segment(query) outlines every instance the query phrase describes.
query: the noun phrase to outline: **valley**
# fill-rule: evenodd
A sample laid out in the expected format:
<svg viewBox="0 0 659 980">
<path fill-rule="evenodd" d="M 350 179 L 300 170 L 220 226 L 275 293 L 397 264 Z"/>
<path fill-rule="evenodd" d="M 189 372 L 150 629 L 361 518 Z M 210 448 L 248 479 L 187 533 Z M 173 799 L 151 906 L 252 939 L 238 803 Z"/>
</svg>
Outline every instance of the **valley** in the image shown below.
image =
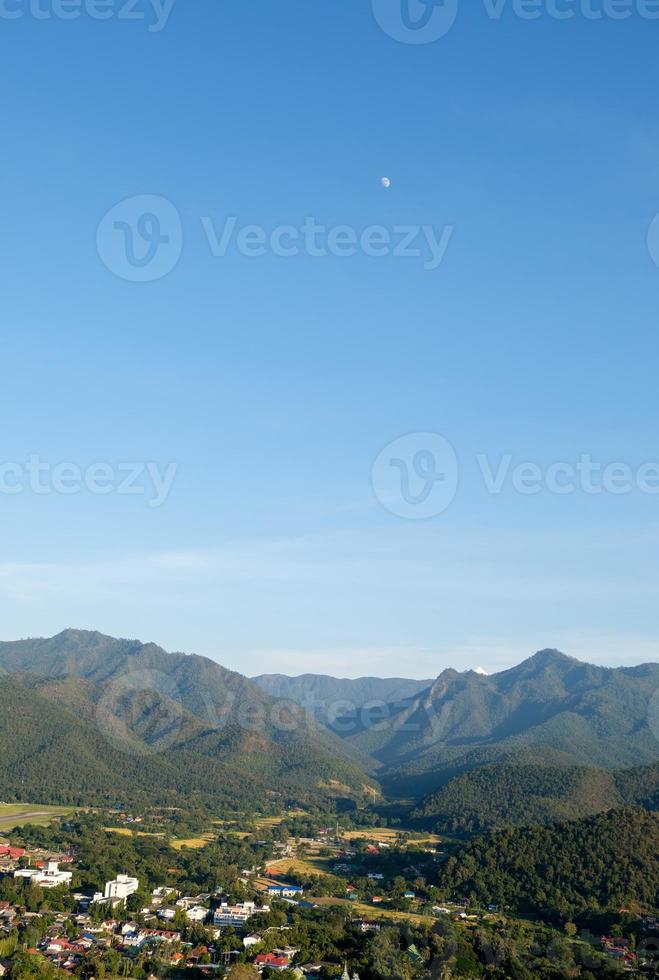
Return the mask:
<svg viewBox="0 0 659 980">
<path fill-rule="evenodd" d="M 0 829 L 6 842 L 0 857 L 0 949 L 17 957 L 21 938 L 32 934 L 43 977 L 62 969 L 130 969 L 130 976 L 205 976 L 197 948 L 214 971 L 255 965 L 265 977 L 278 957 L 277 975 L 338 977 L 347 957 L 366 980 L 382 977 L 378 957 L 389 942 L 397 978 L 435 976 L 437 956 L 445 976 L 480 977 L 479 969 L 498 964 L 487 976 L 555 980 L 551 949 L 560 949 L 570 976 L 588 977 L 585 961 L 593 960 L 601 977 L 614 976 L 622 961 L 626 972 L 644 977 L 653 966 L 650 947 L 659 907 L 659 750 L 647 718 L 649 700 L 659 683 L 658 665 L 603 670 L 548 650 L 499 675 L 446 671 L 430 684 L 400 680 L 247 679 L 203 658 L 167 653 L 154 645 L 69 630 L 53 639 L 0 644 L 0 733 L 5 750 L 0 759 Z M 109 913 L 101 897 L 116 875 L 137 881 L 136 897 L 109 906 L 118 931 L 103 944 L 92 938 L 97 917 Z M 83 922 L 90 938 L 62 949 L 52 933 L 75 931 L 74 920 Z M 51 886 L 45 868 L 49 860 L 60 864 Z M 23 911 L 39 911 L 41 933 Z M 346 713 L 337 715 L 335 700 L 340 694 Z M 377 705 L 372 695 L 399 700 Z M 245 946 L 248 927 L 259 939 Z M 315 971 L 314 956 L 329 963 Z"/>
</svg>

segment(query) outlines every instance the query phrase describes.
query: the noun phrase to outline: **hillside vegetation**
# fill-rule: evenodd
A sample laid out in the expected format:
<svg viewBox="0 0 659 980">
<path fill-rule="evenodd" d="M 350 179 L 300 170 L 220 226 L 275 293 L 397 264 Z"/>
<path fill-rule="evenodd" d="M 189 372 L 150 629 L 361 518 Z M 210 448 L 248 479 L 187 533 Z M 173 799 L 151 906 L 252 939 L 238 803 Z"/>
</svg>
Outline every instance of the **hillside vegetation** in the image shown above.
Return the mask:
<svg viewBox="0 0 659 980">
<path fill-rule="evenodd" d="M 504 825 L 520 826 L 535 823 L 543 824 L 575 819 L 630 804 L 656 809 L 658 800 L 659 765 L 614 772 L 595 768 L 520 764 L 508 764 L 478 768 L 455 777 L 438 791 L 426 797 L 415 811 L 414 816 L 427 822 L 436 833 L 478 833 Z"/>
<path fill-rule="evenodd" d="M 550 827 L 526 827 L 497 831 L 463 845 L 447 862 L 440 873 L 439 885 L 445 893 L 469 897 L 483 903 L 494 903 L 521 912 L 534 912 L 568 918 L 590 911 L 613 910 L 633 902 L 642 908 L 653 909 L 659 902 L 659 814 L 628 808 Z"/>
<path fill-rule="evenodd" d="M 334 736 L 310 724 L 303 712 L 277 704 L 247 679 L 203 658 L 167 653 L 157 647 L 75 630 L 50 639 L 0 644 L 0 738 L 4 749 L 0 758 L 0 795 L 5 799 L 32 799 L 61 804 L 96 803 L 125 799 L 163 803 L 193 800 L 215 805 L 228 802 L 257 804 L 283 798 L 362 794 L 367 780 L 362 770 L 348 758 Z"/>
</svg>

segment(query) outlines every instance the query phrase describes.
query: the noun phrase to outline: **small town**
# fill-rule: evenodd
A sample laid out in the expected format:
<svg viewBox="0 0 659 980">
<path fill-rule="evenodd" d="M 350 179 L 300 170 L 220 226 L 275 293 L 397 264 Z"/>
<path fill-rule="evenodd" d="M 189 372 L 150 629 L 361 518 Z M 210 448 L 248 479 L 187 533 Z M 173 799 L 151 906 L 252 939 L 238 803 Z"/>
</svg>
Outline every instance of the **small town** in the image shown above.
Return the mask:
<svg viewBox="0 0 659 980">
<path fill-rule="evenodd" d="M 249 835 L 235 819 L 215 840 L 191 840 L 171 853 L 200 857 L 209 849 L 234 843 L 242 854 L 253 853 L 259 861 L 239 869 L 231 890 L 216 886 L 188 893 L 166 882 L 141 880 L 134 868 L 117 868 L 114 877 L 98 883 L 98 888 L 77 889 L 86 855 L 75 843 L 68 851 L 5 841 L 0 848 L 0 976 L 36 976 L 115 977 L 179 977 L 240 975 L 244 967 L 264 976 L 360 980 L 360 962 L 308 958 L 309 941 L 299 942 L 306 922 L 336 921 L 337 912 L 343 928 L 353 933 L 360 943 L 376 944 L 392 925 L 404 926 L 410 936 L 404 954 L 410 977 L 425 963 L 413 933 L 414 927 L 462 930 L 504 926 L 507 916 L 494 902 L 483 907 L 460 895 L 438 900 L 436 888 L 428 884 L 434 869 L 447 857 L 439 838 L 381 830 L 350 832 L 304 820 L 307 835 L 285 836 L 285 819 L 270 818 Z M 637 951 L 638 939 L 618 935 L 589 936 L 588 948 L 619 971 L 642 975 L 644 964 Z M 150 834 L 134 828 L 151 825 L 148 818 L 115 810 L 94 817 L 93 832 L 105 834 L 110 842 L 147 843 Z M 20 827 L 8 838 L 61 838 L 55 820 L 48 829 Z M 656 931 L 657 919 L 649 915 L 642 919 L 648 935 Z M 17 961 L 28 965 L 24 973 L 15 971 Z M 64 834 L 79 828 L 63 823 Z M 168 879 L 182 872 L 169 868 Z M 155 836 L 159 846 L 164 847 L 162 835 Z"/>
</svg>

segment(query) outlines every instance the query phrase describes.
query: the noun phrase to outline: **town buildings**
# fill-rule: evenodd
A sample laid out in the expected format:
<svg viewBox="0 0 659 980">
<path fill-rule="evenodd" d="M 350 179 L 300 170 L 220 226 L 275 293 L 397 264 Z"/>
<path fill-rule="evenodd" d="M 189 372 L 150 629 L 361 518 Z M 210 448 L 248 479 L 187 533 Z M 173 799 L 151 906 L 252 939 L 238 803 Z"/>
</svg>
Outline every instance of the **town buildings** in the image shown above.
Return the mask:
<svg viewBox="0 0 659 980">
<path fill-rule="evenodd" d="M 17 878 L 29 879 L 36 884 L 43 888 L 53 888 L 63 885 L 69 885 L 73 876 L 71 871 L 60 871 L 58 862 L 54 860 L 47 860 L 44 865 L 43 869 L 35 868 L 37 869 L 29 868 L 19 869 L 14 872 L 14 877 Z"/>
</svg>

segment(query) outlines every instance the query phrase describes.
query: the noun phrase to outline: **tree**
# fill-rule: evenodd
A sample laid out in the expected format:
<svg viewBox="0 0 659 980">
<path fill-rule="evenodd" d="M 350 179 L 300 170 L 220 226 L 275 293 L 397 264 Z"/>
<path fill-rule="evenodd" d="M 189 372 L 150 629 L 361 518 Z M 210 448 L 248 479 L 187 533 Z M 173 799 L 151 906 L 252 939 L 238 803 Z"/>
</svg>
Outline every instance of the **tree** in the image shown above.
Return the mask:
<svg viewBox="0 0 659 980">
<path fill-rule="evenodd" d="M 249 964 L 236 964 L 230 968 L 227 974 L 228 980 L 259 980 L 259 974 L 256 968 Z"/>
</svg>

